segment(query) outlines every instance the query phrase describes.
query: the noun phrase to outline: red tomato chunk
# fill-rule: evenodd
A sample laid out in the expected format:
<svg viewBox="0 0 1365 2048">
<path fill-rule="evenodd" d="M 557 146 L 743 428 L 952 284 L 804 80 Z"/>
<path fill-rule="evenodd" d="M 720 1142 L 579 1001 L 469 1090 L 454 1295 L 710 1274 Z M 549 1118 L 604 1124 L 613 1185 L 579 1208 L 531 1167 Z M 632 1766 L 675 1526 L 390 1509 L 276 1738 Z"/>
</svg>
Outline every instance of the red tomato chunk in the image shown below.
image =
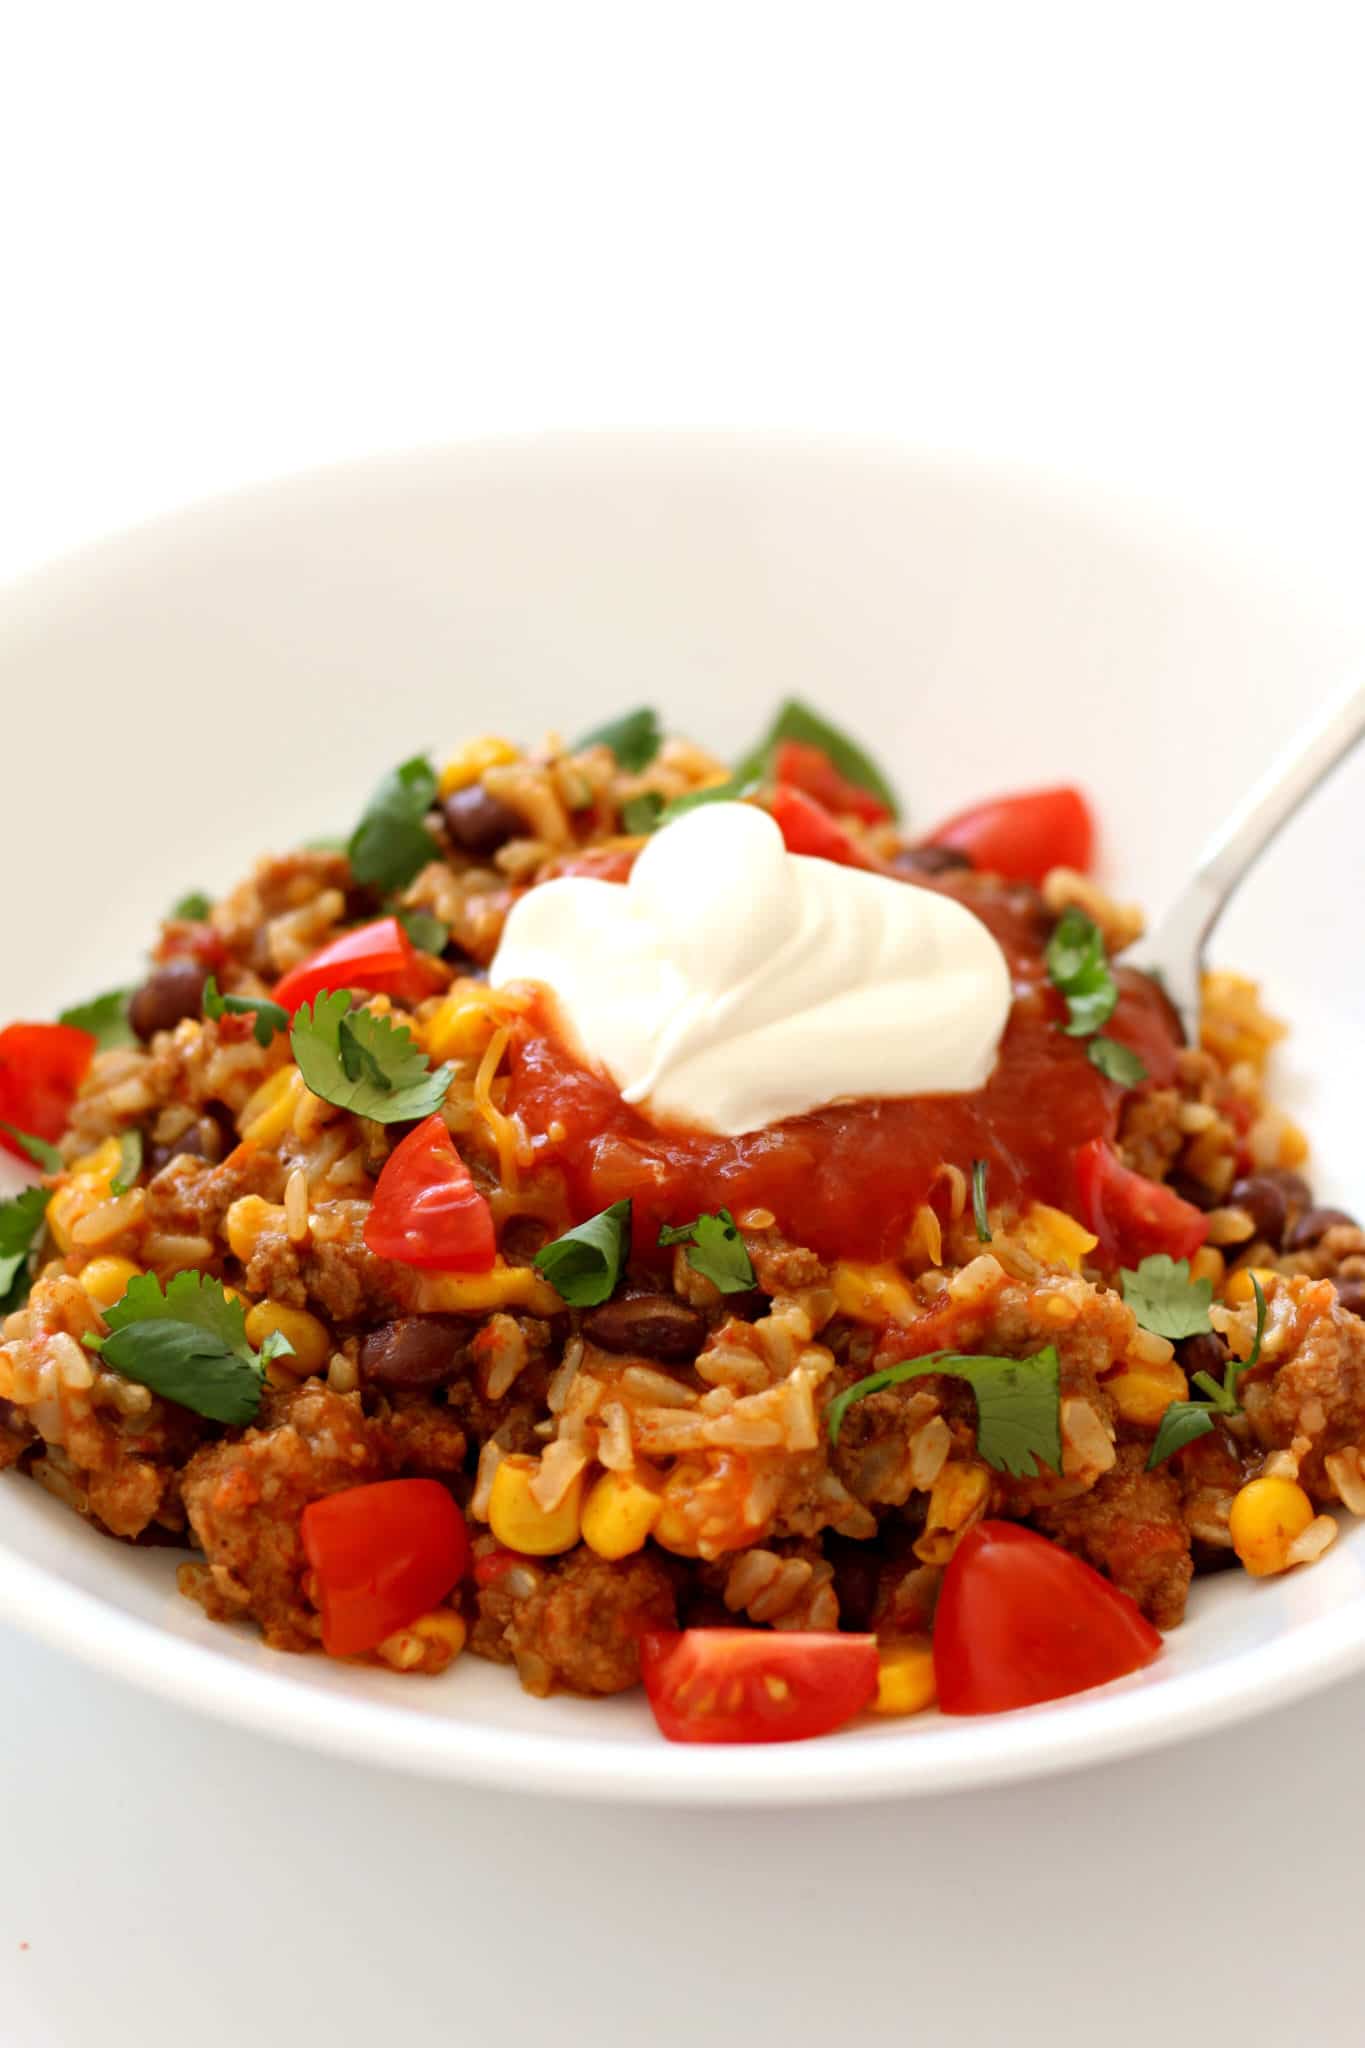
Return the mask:
<svg viewBox="0 0 1365 2048">
<path fill-rule="evenodd" d="M 641 1639 L 641 1671 L 649 1702 L 662 1733 L 671 1741 L 699 1743 L 762 1743 L 800 1740 L 838 1730 L 869 1704 L 877 1692 L 879 1665 L 875 1639 L 871 1635 L 719 1628 L 646 1633 Z"/>
<path fill-rule="evenodd" d="M 496 1242 L 492 1214 L 487 1200 L 478 1192 L 440 1114 L 431 1114 L 401 1141 L 382 1168 L 364 1228 L 364 1242 L 375 1255 L 416 1267 L 458 1272 L 485 1272 L 494 1265 Z"/>
<path fill-rule="evenodd" d="M 371 993 L 383 993 L 414 1003 L 444 985 L 444 978 L 436 962 L 416 949 L 395 917 L 386 917 L 346 932 L 281 978 L 273 990 L 274 999 L 291 1013 L 323 992 L 352 988 Z"/>
<path fill-rule="evenodd" d="M 967 856 L 978 870 L 1040 885 L 1049 869 L 1060 865 L 1087 872 L 1094 854 L 1094 825 L 1089 806 L 1079 789 L 1063 787 L 999 798 L 971 807 L 946 821 L 929 835 L 928 844 L 954 848 Z"/>
<path fill-rule="evenodd" d="M 0 1121 L 49 1142 L 58 1140 L 66 1128 L 72 1106 L 96 1050 L 96 1039 L 85 1031 L 63 1024 L 20 1022 L 0 1029 Z M 28 1154 L 4 1131 L 0 1131 L 0 1146 L 31 1165 Z"/>
<path fill-rule="evenodd" d="M 309 1504 L 301 1515 L 301 1541 L 315 1580 L 315 1596 L 322 1615 L 324 1648 L 333 1656 L 358 1656 L 439 1604 L 464 1575 L 469 1563 L 469 1543 L 461 1511 L 445 1487 L 432 1479 L 401 1479 L 350 1488 Z"/>
</svg>

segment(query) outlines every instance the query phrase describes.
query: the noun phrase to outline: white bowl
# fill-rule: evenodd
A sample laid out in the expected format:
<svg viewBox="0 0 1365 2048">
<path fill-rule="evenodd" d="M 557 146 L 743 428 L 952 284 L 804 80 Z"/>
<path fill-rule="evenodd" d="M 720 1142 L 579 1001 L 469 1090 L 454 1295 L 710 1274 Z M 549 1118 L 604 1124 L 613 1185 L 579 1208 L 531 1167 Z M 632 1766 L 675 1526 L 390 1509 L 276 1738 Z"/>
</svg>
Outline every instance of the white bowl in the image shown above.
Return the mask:
<svg viewBox="0 0 1365 2048">
<path fill-rule="evenodd" d="M 920 822 L 991 789 L 1075 777 L 1095 794 L 1111 878 L 1155 908 L 1219 814 L 1337 678 L 1356 631 L 1314 599 L 1084 495 L 1027 479 L 927 463 L 894 449 L 727 437 L 567 437 L 464 447 L 339 469 L 208 505 L 122 537 L 19 585 L 0 602 L 0 670 L 9 744 L 2 832 L 9 938 L 0 972 L 0 1016 L 41 1015 L 131 975 L 165 905 L 192 885 L 227 885 L 259 851 L 348 826 L 376 775 L 406 754 L 483 730 L 574 732 L 613 708 L 652 700 L 680 727 L 729 751 L 749 739 L 778 695 L 799 692 L 860 730 L 899 779 Z M 1365 1531 L 1353 1525 L 1321 1566 L 1263 1585 L 1231 1573 L 1197 1587 L 1188 1618 L 1149 1673 L 1090 1695 L 1008 1717 L 873 1723 L 812 1744 L 753 1749 L 676 1748 L 659 1739 L 640 1698 L 529 1700 L 509 1673 L 469 1658 L 433 1683 L 269 1653 L 249 1630 L 214 1626 L 174 1591 L 175 1553 L 137 1551 L 101 1538 L 29 1482 L 0 1478 L 0 1610 L 46 1639 L 153 1689 L 267 1733 L 433 1775 L 616 1797 L 728 1802 L 840 1798 L 1005 1780 L 1143 1747 L 1252 1712 L 1365 1663 Z M 1257 973 L 1298 1029 L 1281 1081 L 1313 1131 L 1322 1193 L 1361 1199 L 1362 1111 L 1353 1062 L 1365 1021 L 1355 924 L 1360 878 L 1360 766 L 1341 775 L 1239 903 L 1219 953 Z"/>
</svg>

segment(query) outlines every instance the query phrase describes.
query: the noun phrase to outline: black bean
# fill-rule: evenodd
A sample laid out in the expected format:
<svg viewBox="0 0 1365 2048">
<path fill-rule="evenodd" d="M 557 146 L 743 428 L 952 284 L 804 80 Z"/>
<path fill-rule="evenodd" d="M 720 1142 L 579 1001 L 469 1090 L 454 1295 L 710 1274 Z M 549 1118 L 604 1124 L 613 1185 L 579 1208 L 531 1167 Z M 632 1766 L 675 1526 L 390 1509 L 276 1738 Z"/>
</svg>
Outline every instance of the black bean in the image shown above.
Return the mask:
<svg viewBox="0 0 1365 2048">
<path fill-rule="evenodd" d="M 974 864 L 966 854 L 947 846 L 922 845 L 900 849 L 892 858 L 890 865 L 900 873 L 934 875 L 951 871 L 970 870 Z"/>
<path fill-rule="evenodd" d="M 158 1031 L 170 1030 L 183 1019 L 200 1015 L 207 969 L 197 960 L 182 956 L 157 967 L 131 998 L 128 1012 L 130 1025 L 141 1040 L 148 1043 Z"/>
<path fill-rule="evenodd" d="M 1354 1276 L 1337 1279 L 1336 1283 L 1339 1302 L 1343 1309 L 1357 1316 L 1365 1317 L 1365 1278 Z"/>
<path fill-rule="evenodd" d="M 148 1155 L 148 1175 L 154 1177 L 175 1157 L 186 1156 L 201 1159 L 212 1165 L 220 1162 L 226 1151 L 235 1146 L 237 1139 L 235 1130 L 229 1121 L 229 1136 L 226 1141 L 221 1123 L 215 1115 L 210 1113 L 202 1116 L 184 1132 L 171 1141 L 153 1146 Z"/>
<path fill-rule="evenodd" d="M 1167 1184 L 1179 1197 L 1203 1211 L 1208 1211 L 1222 1205 L 1222 1198 L 1201 1181 L 1188 1173 L 1176 1172 L 1170 1175 Z"/>
<path fill-rule="evenodd" d="M 1288 1238 L 1288 1249 L 1299 1250 L 1316 1246 L 1331 1229 L 1339 1227 L 1355 1227 L 1355 1218 L 1340 1209 L 1328 1207 L 1309 1207 L 1294 1223 Z"/>
<path fill-rule="evenodd" d="M 1228 1192 L 1227 1203 L 1243 1210 L 1253 1218 L 1255 1236 L 1277 1248 L 1282 1244 L 1288 1218 L 1289 1205 L 1286 1190 L 1268 1175 L 1253 1175 L 1235 1181 Z"/>
<path fill-rule="evenodd" d="M 599 1347 L 617 1353 L 633 1353 L 662 1360 L 678 1361 L 696 1358 L 706 1335 L 706 1323 L 701 1313 L 668 1294 L 650 1293 L 616 1299 L 594 1309 L 584 1318 L 583 1331 Z"/>
<path fill-rule="evenodd" d="M 1228 1346 L 1222 1337 L 1212 1332 L 1205 1332 L 1182 1340 L 1176 1348 L 1180 1364 L 1189 1376 L 1202 1370 L 1220 1381 L 1229 1356 Z"/>
<path fill-rule="evenodd" d="M 399 1317 L 367 1333 L 360 1347 L 359 1370 L 364 1384 L 384 1389 L 428 1389 L 448 1381 L 454 1374 L 457 1354 L 471 1334 L 471 1325 L 463 1318 L 444 1315 Z"/>
<path fill-rule="evenodd" d="M 490 856 L 512 838 L 525 835 L 527 828 L 518 813 L 478 783 L 452 793 L 444 802 L 443 815 L 447 831 L 457 846 L 467 853 L 480 857 Z"/>
<path fill-rule="evenodd" d="M 1269 1180 L 1282 1190 L 1290 1209 L 1306 1209 L 1312 1205 L 1311 1187 L 1302 1174 L 1290 1169 L 1275 1168 L 1265 1170 L 1257 1177 Z"/>
</svg>

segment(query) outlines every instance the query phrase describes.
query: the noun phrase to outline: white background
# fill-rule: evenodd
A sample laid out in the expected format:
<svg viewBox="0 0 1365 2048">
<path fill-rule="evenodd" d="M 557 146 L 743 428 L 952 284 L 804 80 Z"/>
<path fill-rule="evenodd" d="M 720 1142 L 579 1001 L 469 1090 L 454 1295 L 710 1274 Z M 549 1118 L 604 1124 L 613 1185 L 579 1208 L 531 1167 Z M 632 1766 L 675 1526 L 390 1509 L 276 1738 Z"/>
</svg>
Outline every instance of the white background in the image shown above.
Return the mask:
<svg viewBox="0 0 1365 2048">
<path fill-rule="evenodd" d="M 720 6 L 77 6 L 48 3 L 9 19 L 0 54 L 0 575 L 184 499 L 320 460 L 496 428 L 675 422 L 854 427 L 1090 474 L 1350 588 L 1359 571 L 1364 437 L 1359 54 L 1346 6 Z M 1353 1871 L 1365 1826 L 1364 1683 L 1184 1750 L 1024 1789 L 839 1814 L 699 1815 L 596 1811 L 380 1778 L 195 1722 L 1 1633 L 6 1709 L 0 1745 L 0 2040 L 17 2046 L 178 2043 L 562 2041 L 576 2048 L 749 2037 L 809 2048 L 833 2035 L 1049 2043 L 1359 2041 Z M 5 705 L 11 733 L 36 714 Z"/>
</svg>

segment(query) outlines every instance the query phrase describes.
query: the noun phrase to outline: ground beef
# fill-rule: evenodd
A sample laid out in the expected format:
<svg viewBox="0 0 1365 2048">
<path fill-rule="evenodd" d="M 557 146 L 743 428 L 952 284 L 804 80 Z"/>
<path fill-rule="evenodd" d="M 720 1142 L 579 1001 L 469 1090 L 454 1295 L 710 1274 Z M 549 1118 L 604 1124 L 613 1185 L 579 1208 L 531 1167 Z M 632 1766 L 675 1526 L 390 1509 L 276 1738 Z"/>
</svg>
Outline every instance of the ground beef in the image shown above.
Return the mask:
<svg viewBox="0 0 1365 2048">
<path fill-rule="evenodd" d="M 616 1563 L 606 1562 L 582 1546 L 551 1563 L 505 1574 L 477 1593 L 478 1613 L 471 1639 L 472 1649 L 498 1662 L 515 1662 L 525 1689 L 542 1696 L 558 1687 L 581 1694 L 602 1695 L 624 1691 L 639 1681 L 638 1637 L 643 1631 L 676 1626 L 676 1603 L 671 1575 L 656 1554 L 645 1552 Z M 533 1583 L 530 1591 L 521 1590 L 525 1579 Z"/>
<path fill-rule="evenodd" d="M 1093 1565 L 1133 1598 L 1144 1614 L 1158 1626 L 1169 1630 L 1181 1621 L 1193 1568 L 1189 1539 L 1182 1515 L 1180 1482 L 1167 1468 L 1145 1471 L 1146 1447 L 1135 1444 L 1120 1447 L 1117 1464 L 1081 1499 L 1037 1513 L 1033 1518 L 1039 1530 Z"/>
<path fill-rule="evenodd" d="M 403 1305 L 412 1276 L 370 1252 L 362 1236 L 368 1203 L 335 1201 L 327 1205 L 328 1235 L 298 1246 L 288 1236 L 281 1216 L 278 1225 L 261 1228 L 244 1273 L 247 1290 L 295 1306 L 313 1305 L 333 1324 L 383 1320 Z"/>
<path fill-rule="evenodd" d="M 365 1418 L 357 1398 L 338 1395 L 317 1382 L 308 1382 L 293 1393 L 267 1395 L 260 1425 L 196 1453 L 184 1471 L 181 1488 L 192 1532 L 208 1558 L 208 1572 L 188 1566 L 181 1574 L 182 1589 L 198 1599 L 213 1619 L 255 1616 L 268 1643 L 278 1649 L 301 1650 L 317 1647 L 319 1616 L 303 1587 L 306 1566 L 299 1531 L 301 1512 L 309 1502 L 357 1484 L 388 1477 L 393 1469 L 393 1450 L 383 1424 Z"/>
<path fill-rule="evenodd" d="M 203 1236 L 213 1241 L 219 1237 L 227 1210 L 242 1196 L 253 1194 L 277 1203 L 282 1197 L 284 1173 L 277 1155 L 241 1145 L 216 1167 L 193 1155 L 177 1154 L 147 1185 L 145 1215 L 150 1227 L 162 1232 Z"/>
<path fill-rule="evenodd" d="M 1308 1447 L 1300 1460 L 1299 1480 L 1314 1500 L 1324 1505 L 1336 1501 L 1336 1491 L 1323 1466 L 1326 1455 L 1351 1447 L 1365 1447 L 1365 1320 L 1343 1309 L 1327 1282 L 1299 1279 L 1277 1285 L 1269 1310 L 1273 1327 L 1288 1327 L 1289 1338 L 1269 1376 L 1243 1385 L 1242 1398 L 1259 1443 L 1267 1449 L 1287 1448 L 1306 1438 Z"/>
<path fill-rule="evenodd" d="M 451 1480 L 463 1475 L 468 1439 L 448 1407 L 419 1395 L 398 1395 L 383 1417 L 396 1466 L 403 1474 Z"/>
</svg>

